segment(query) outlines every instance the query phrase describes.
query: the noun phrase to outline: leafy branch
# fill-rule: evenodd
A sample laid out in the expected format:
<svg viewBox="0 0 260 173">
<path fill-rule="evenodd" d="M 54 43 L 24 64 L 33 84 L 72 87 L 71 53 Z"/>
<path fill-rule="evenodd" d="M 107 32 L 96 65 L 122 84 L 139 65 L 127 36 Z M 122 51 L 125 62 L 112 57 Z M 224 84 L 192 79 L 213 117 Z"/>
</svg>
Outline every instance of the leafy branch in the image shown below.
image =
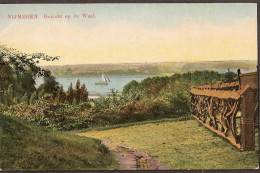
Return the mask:
<svg viewBox="0 0 260 173">
<path fill-rule="evenodd" d="M 25 73 L 26 70 L 30 69 L 33 73 L 34 75 L 38 74 L 38 76 L 47 76 L 51 74 L 47 72 L 46 73 L 45 70 L 38 66 L 36 65 L 39 64 L 40 60 L 49 61 L 54 61 L 59 59 L 59 56 L 52 57 L 43 53 L 33 53 L 31 54 L 23 53 L 13 48 L 9 48 L 4 45 L 0 45 L 0 67 L 6 65 L 10 65 L 15 71 L 17 76 L 20 73 Z M 43 73 L 37 73 L 40 71 L 44 71 Z"/>
</svg>

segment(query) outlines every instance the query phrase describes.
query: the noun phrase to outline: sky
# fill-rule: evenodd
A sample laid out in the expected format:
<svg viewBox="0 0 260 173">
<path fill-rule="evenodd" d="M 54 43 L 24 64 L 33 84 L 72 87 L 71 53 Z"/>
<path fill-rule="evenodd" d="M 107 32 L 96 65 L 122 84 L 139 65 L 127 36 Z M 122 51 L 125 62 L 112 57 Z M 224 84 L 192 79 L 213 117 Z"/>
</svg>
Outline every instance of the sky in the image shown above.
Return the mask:
<svg viewBox="0 0 260 173">
<path fill-rule="evenodd" d="M 0 4 L 0 43 L 27 53 L 41 52 L 53 56 L 60 56 L 60 60 L 55 62 L 41 62 L 41 65 L 59 65 L 109 63 L 162 62 L 216 61 L 229 60 L 257 60 L 257 5 L 254 3 L 227 3 L 223 4 L 219 3 L 158 3 L 156 4 L 41 4 Z M 21 15 L 38 14 L 38 19 L 8 19 L 8 15 Z M 44 15 L 53 16 L 62 14 L 62 18 L 44 18 Z M 81 14 L 88 14 L 91 18 L 83 18 Z M 74 18 L 73 15 L 78 15 L 78 18 Z M 70 18 L 65 18 L 65 16 L 70 16 Z"/>
</svg>

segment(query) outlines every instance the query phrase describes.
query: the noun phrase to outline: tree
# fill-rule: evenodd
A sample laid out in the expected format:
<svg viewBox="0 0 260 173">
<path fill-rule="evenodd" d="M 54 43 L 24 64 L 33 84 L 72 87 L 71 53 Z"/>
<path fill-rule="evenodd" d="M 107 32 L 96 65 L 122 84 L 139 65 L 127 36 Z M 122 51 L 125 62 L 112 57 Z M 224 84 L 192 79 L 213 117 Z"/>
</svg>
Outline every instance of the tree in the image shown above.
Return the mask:
<svg viewBox="0 0 260 173">
<path fill-rule="evenodd" d="M 72 104 L 74 96 L 73 91 L 73 87 L 72 82 L 68 88 L 66 100 L 67 103 Z"/>
<path fill-rule="evenodd" d="M 75 98 L 73 98 L 73 100 L 72 104 L 75 105 L 77 104 L 77 99 Z"/>
<path fill-rule="evenodd" d="M 39 98 L 41 98 L 46 94 L 51 95 L 51 96 L 48 100 L 51 102 L 55 102 L 58 92 L 59 87 L 59 83 L 55 80 L 55 77 L 51 75 L 50 71 L 49 71 L 44 72 L 49 74 L 45 76 L 44 77 L 44 83 L 39 86 L 38 89 L 39 94 Z"/>
<path fill-rule="evenodd" d="M 236 73 L 228 71 L 228 73 L 227 71 L 224 75 L 224 82 L 229 82 L 236 81 L 238 76 L 237 75 Z"/>
<path fill-rule="evenodd" d="M 13 100 L 14 97 L 13 86 L 14 85 L 10 84 L 7 90 L 4 90 L 1 96 L 1 100 L 0 98 L 1 103 L 2 103 L 7 106 L 9 106 L 13 104 L 14 103 Z"/>
<path fill-rule="evenodd" d="M 13 86 L 14 85 L 10 84 L 7 91 L 8 98 L 7 98 L 10 106 L 11 105 L 13 104 L 14 91 L 13 93 Z"/>
<path fill-rule="evenodd" d="M 33 93 L 30 98 L 30 103 L 31 105 L 35 104 L 38 99 L 38 92 L 37 91 L 33 92 Z"/>
<path fill-rule="evenodd" d="M 123 93 L 122 91 L 123 96 L 124 94 L 128 94 L 132 88 L 133 89 L 136 88 L 138 86 L 138 82 L 134 80 L 133 80 L 128 83 L 123 87 Z"/>
<path fill-rule="evenodd" d="M 81 93 L 80 84 L 80 80 L 78 79 L 76 83 L 76 85 L 74 91 L 74 98 L 76 99 L 76 103 L 79 103 L 80 101 Z"/>
<path fill-rule="evenodd" d="M 87 89 L 85 85 L 85 82 L 81 87 L 80 100 L 80 102 L 86 102 L 88 99 L 88 93 Z"/>
<path fill-rule="evenodd" d="M 4 90 L 7 89 L 12 80 L 13 76 L 13 71 L 11 67 L 8 63 L 3 60 L 3 57 L 4 55 L 0 53 L 0 96 L 2 95 Z"/>
<path fill-rule="evenodd" d="M 75 88 L 78 90 L 80 89 L 80 79 L 77 79 Z"/>
<path fill-rule="evenodd" d="M 21 102 L 26 103 L 24 104 L 29 104 L 29 100 L 28 95 L 29 94 L 25 93 L 21 100 Z"/>
<path fill-rule="evenodd" d="M 38 74 L 40 76 L 45 76 L 49 73 L 43 74 L 37 73 L 43 69 L 35 64 L 37 64 L 41 61 L 39 60 L 50 61 L 54 61 L 59 59 L 59 57 L 57 56 L 55 57 L 49 56 L 43 53 L 37 53 L 29 54 L 20 52 L 15 49 L 11 48 L 7 48 L 6 46 L 2 45 L 0 45 L 0 61 L 3 61 L 4 63 L 9 65 L 15 72 L 17 76 L 29 69 L 33 72 L 34 75 Z"/>
<path fill-rule="evenodd" d="M 8 92 L 6 89 L 3 93 L 2 100 L 2 102 L 5 104 L 3 105 L 10 106 L 10 102 Z"/>
<path fill-rule="evenodd" d="M 57 91 L 59 83 L 54 79 L 56 78 L 50 75 L 49 76 L 45 76 L 44 79 L 43 88 L 46 93 L 52 94 L 56 91 Z"/>
<path fill-rule="evenodd" d="M 45 93 L 44 89 L 40 89 L 42 90 L 37 90 L 38 93 L 39 91 L 38 98 L 40 98 L 44 97 Z"/>
<path fill-rule="evenodd" d="M 29 71 L 26 71 L 18 76 L 17 79 L 18 83 L 20 88 L 19 89 L 19 93 L 20 91 L 23 95 L 26 92 L 27 93 L 29 98 L 30 98 L 31 94 L 32 93 L 36 91 L 35 84 L 35 82 L 32 71 L 28 70 Z"/>
<path fill-rule="evenodd" d="M 20 100 L 16 97 L 14 97 L 13 102 L 15 104 L 21 103 L 20 102 Z"/>
<path fill-rule="evenodd" d="M 42 53 L 37 53 L 29 54 L 20 52 L 12 48 L 8 48 L 4 45 L 0 45 L 0 98 L 0 102 L 10 102 L 7 100 L 2 98 L 5 96 L 2 94 L 9 95 L 5 92 L 10 84 L 13 84 L 12 90 L 13 89 L 12 93 L 13 97 L 19 98 L 24 97 L 26 92 L 28 98 L 30 98 L 31 93 L 36 90 L 34 85 L 35 83 L 34 77 L 38 74 L 38 76 L 47 76 L 51 73 L 37 73 L 43 69 L 40 67 L 36 65 L 41 60 L 49 61 L 53 61 L 58 59 L 58 57 L 52 57 Z M 14 98 L 10 99 L 10 100 L 14 101 Z"/>
<path fill-rule="evenodd" d="M 64 92 L 63 85 L 61 85 L 61 88 L 60 86 L 58 90 L 57 101 L 55 102 L 60 103 L 64 103 L 66 100 L 66 93 Z"/>
</svg>

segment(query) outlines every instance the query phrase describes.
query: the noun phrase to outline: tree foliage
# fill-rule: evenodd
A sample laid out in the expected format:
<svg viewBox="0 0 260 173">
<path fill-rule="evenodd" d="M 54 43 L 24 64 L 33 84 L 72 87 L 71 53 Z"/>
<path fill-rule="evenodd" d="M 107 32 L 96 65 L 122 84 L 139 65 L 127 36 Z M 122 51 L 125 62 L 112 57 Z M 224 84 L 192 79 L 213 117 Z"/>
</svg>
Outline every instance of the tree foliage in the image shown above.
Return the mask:
<svg viewBox="0 0 260 173">
<path fill-rule="evenodd" d="M 130 122 L 169 117 L 184 116 L 189 114 L 190 100 L 190 96 L 189 92 L 191 85 L 210 83 L 214 83 L 220 81 L 228 82 L 237 80 L 237 74 L 230 72 L 223 74 L 213 71 L 196 71 L 192 73 L 175 74 L 171 76 L 159 77 L 149 77 L 140 82 L 132 81 L 125 85 L 122 94 L 113 89 L 108 95 L 92 101 L 88 101 L 88 91 L 85 84 L 81 84 L 80 79 L 78 79 L 74 88 L 72 82 L 65 93 L 63 86 L 58 83 L 48 70 L 46 71 L 37 66 L 40 60 L 52 61 L 57 59 L 57 57 L 51 57 L 41 53 L 27 54 L 18 51 L 4 46 L 0 46 L 0 112 L 3 111 L 8 114 L 17 116 L 27 118 L 31 121 L 35 121 L 39 124 L 58 129 L 67 130 L 83 128 L 89 127 L 93 125 L 105 125 Z M 44 76 L 44 82 L 37 90 L 35 87 L 35 75 Z M 150 70 L 157 74 L 156 68 L 151 68 Z"/>
<path fill-rule="evenodd" d="M 32 93 L 36 91 L 35 84 L 35 79 L 36 75 L 41 76 L 50 77 L 50 73 L 46 71 L 37 65 L 41 60 L 48 61 L 53 61 L 58 59 L 58 57 L 52 57 L 47 55 L 43 53 L 33 53 L 31 54 L 23 53 L 15 49 L 7 47 L 3 45 L 0 45 L 0 102 L 9 105 L 15 103 L 19 103 L 22 99 L 25 103 L 25 96 L 27 99 L 26 103 L 28 104 Z M 10 94 L 11 88 L 12 92 Z"/>
</svg>

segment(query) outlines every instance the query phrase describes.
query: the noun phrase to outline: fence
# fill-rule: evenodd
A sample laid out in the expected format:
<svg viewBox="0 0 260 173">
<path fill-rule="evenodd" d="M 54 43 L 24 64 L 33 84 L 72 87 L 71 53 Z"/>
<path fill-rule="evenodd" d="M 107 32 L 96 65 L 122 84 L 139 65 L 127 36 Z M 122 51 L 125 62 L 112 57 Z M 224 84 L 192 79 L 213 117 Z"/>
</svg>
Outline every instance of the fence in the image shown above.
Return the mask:
<svg viewBox="0 0 260 173">
<path fill-rule="evenodd" d="M 250 150 L 254 150 L 255 144 L 255 128 L 258 124 L 258 77 L 257 72 L 255 72 L 240 74 L 240 69 L 238 72 L 239 80 L 235 82 L 225 83 L 219 83 L 209 84 L 197 86 L 192 86 L 190 91 L 191 103 L 191 112 L 194 118 L 195 118 L 202 124 L 214 132 L 220 135 L 228 140 L 239 149 L 246 151 Z"/>
</svg>

